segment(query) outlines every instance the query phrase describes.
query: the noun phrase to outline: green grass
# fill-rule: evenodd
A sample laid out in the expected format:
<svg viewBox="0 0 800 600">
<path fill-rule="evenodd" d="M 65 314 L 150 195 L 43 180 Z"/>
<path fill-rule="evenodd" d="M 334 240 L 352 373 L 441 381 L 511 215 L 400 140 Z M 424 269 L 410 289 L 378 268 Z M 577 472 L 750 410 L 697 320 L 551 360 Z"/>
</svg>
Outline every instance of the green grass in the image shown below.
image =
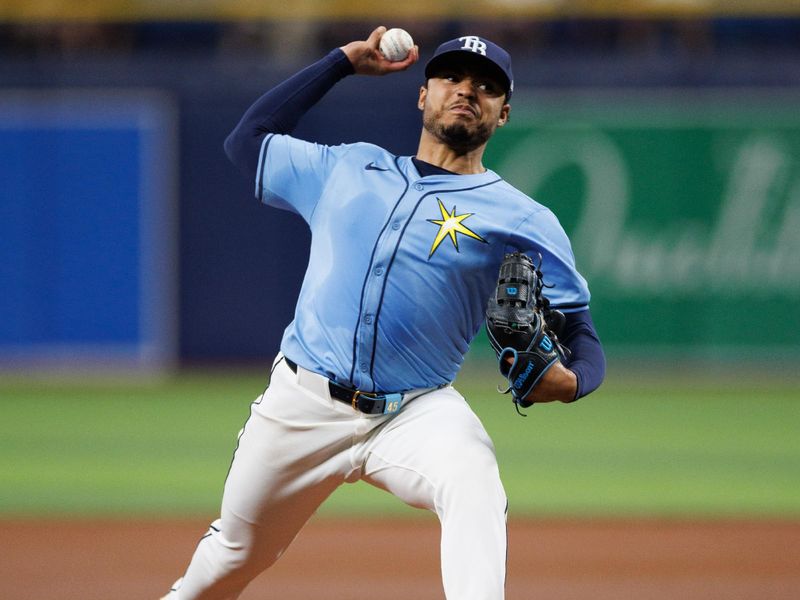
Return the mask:
<svg viewBox="0 0 800 600">
<path fill-rule="evenodd" d="M 509 498 L 524 511 L 579 514 L 742 515 L 800 515 L 800 438 L 797 434 L 800 415 L 797 390 L 759 390 L 625 389 L 611 386 L 578 405 L 534 407 L 526 423 L 500 424 L 494 415 L 486 419 L 486 426 L 495 437 L 504 436 L 498 451 Z"/>
<path fill-rule="evenodd" d="M 608 383 L 593 395 L 572 405 L 539 405 L 528 410 L 528 418 L 517 416 L 508 398 L 493 391 L 498 379 L 482 365 L 472 362 L 457 383 L 483 421 L 495 443 L 512 515 L 604 516 L 609 515 L 800 517 L 800 386 L 792 382 L 712 379 L 694 376 L 649 378 L 610 375 Z M 265 387 L 265 374 L 217 372 L 187 374 L 157 382 L 5 378 L 0 384 L 0 515 L 17 515 L 211 515 L 216 511 L 238 431 L 249 413 L 249 404 Z M 388 494 L 360 483 L 341 487 L 323 508 L 324 515 L 417 515 Z"/>
</svg>

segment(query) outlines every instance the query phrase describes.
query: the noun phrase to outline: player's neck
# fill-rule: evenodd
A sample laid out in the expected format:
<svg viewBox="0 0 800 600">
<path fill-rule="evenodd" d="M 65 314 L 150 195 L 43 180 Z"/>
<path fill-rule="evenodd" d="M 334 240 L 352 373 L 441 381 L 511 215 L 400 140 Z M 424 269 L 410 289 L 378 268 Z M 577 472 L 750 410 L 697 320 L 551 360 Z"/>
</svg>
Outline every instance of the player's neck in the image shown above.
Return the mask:
<svg viewBox="0 0 800 600">
<path fill-rule="evenodd" d="M 461 153 L 437 140 L 423 129 L 416 157 L 420 160 L 459 174 L 478 174 L 486 171 L 482 163 L 482 158 L 485 148 L 485 144 L 469 152 Z"/>
</svg>

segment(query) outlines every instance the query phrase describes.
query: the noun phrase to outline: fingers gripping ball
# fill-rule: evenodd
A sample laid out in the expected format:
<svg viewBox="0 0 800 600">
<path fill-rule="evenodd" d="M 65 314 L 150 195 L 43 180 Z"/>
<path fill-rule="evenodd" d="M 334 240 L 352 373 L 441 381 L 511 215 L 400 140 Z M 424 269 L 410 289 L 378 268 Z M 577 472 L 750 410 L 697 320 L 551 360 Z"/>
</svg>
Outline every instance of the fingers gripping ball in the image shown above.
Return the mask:
<svg viewBox="0 0 800 600">
<path fill-rule="evenodd" d="M 393 28 L 386 31 L 383 35 L 380 40 L 379 48 L 382 54 L 391 62 L 398 62 L 403 60 L 408 56 L 409 52 L 414 45 L 413 39 L 409 33 L 403 29 L 399 28 Z"/>
<path fill-rule="evenodd" d="M 501 266 L 496 291 L 489 302 L 486 315 L 488 338 L 498 358 L 500 373 L 509 380 L 506 393 L 511 392 L 515 405 L 526 407 L 531 404 L 526 398 L 544 374 L 563 354 L 556 336 L 548 327 L 546 312 L 550 310 L 546 299 L 542 295 L 543 282 L 541 272 L 528 256 L 517 252 L 506 255 Z"/>
</svg>

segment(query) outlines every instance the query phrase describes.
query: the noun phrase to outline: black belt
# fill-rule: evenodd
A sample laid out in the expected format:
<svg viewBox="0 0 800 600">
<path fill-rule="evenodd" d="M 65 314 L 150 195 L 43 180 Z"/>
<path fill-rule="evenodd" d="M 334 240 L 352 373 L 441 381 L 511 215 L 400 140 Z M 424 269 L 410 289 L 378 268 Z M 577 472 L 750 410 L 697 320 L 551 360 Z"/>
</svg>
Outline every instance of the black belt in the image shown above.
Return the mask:
<svg viewBox="0 0 800 600">
<path fill-rule="evenodd" d="M 328 386 L 331 397 L 363 413 L 372 415 L 379 414 L 393 414 L 399 410 L 403 399 L 403 393 L 374 393 L 366 392 L 340 385 L 328 378 Z M 293 372 L 297 373 L 297 364 L 284 356 L 285 362 Z"/>
</svg>

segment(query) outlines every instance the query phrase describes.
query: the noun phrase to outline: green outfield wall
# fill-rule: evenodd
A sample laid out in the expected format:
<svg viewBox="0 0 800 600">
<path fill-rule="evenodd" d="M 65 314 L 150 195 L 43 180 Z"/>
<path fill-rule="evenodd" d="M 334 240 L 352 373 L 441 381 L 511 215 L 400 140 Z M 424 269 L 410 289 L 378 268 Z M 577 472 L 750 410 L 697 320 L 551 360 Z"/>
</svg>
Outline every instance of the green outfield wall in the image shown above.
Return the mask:
<svg viewBox="0 0 800 600">
<path fill-rule="evenodd" d="M 514 99 L 511 121 L 490 146 L 487 163 L 518 187 L 556 212 L 572 239 L 578 267 L 591 283 L 593 313 L 606 346 L 613 352 L 672 357 L 679 354 L 714 359 L 753 357 L 769 360 L 796 357 L 800 346 L 800 114 L 796 97 L 739 90 L 696 92 L 664 90 L 643 92 L 519 93 Z"/>
</svg>

